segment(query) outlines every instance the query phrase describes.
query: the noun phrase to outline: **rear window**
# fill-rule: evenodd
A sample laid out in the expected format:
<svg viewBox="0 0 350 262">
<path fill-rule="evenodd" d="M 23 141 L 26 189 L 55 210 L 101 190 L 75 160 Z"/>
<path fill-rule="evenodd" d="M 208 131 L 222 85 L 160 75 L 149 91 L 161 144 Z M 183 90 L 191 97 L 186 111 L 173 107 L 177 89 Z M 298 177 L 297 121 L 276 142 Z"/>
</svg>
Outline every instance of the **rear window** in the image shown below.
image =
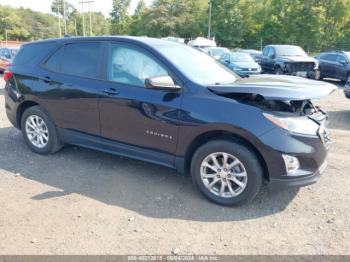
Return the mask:
<svg viewBox="0 0 350 262">
<path fill-rule="evenodd" d="M 45 42 L 47 43 L 33 44 L 28 44 L 24 45 L 21 47 L 12 64 L 15 65 L 21 65 L 25 64 L 29 62 L 33 59 L 48 52 L 51 47 L 53 42 Z"/>
<path fill-rule="evenodd" d="M 76 43 L 72 44 L 69 44 L 64 47 L 64 53 L 60 71 L 66 74 L 73 75 L 90 78 L 98 78 L 98 73 L 99 63 L 102 51 L 102 45 L 99 43 Z"/>
</svg>

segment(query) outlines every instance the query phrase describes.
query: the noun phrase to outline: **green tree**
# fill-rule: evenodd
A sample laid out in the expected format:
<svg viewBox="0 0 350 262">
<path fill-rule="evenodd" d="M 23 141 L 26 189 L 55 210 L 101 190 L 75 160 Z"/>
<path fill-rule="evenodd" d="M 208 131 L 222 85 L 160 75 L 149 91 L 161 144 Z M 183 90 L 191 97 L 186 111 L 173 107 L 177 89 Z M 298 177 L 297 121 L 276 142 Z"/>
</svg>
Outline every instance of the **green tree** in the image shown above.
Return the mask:
<svg viewBox="0 0 350 262">
<path fill-rule="evenodd" d="M 212 2 L 212 31 L 215 37 L 218 41 L 221 44 L 228 47 L 232 47 L 240 45 L 244 41 L 243 34 L 243 20 L 242 10 L 240 9 L 239 0 L 216 0 Z M 245 27 L 250 25 L 244 25 Z"/>
<path fill-rule="evenodd" d="M 202 19 L 206 12 L 208 4 L 207 0 L 155 0 L 150 8 L 146 9 L 141 16 L 136 27 L 140 30 L 132 33 L 139 35 L 144 35 L 157 37 L 174 36 L 188 38 L 202 35 L 205 28 L 202 22 Z"/>
<path fill-rule="evenodd" d="M 130 19 L 128 15 L 128 9 L 130 4 L 130 0 L 113 0 L 113 8 L 111 14 L 110 12 L 111 18 L 111 26 L 110 30 L 111 34 L 127 34 L 128 32 L 128 27 Z"/>
</svg>

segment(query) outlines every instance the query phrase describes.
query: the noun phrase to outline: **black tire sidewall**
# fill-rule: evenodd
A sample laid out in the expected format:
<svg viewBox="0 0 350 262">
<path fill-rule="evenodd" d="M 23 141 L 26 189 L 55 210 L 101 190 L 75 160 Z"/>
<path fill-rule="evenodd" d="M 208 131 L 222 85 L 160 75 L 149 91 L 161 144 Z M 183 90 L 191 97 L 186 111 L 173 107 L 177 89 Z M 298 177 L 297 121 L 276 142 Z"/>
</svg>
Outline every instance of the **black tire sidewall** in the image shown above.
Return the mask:
<svg viewBox="0 0 350 262">
<path fill-rule="evenodd" d="M 231 206 L 238 206 L 253 200 L 259 191 L 262 183 L 263 173 L 260 163 L 254 152 L 253 152 L 246 146 L 238 142 L 223 140 L 216 140 L 207 143 L 199 148 L 195 153 L 192 159 L 191 166 L 191 172 L 193 181 L 202 194 L 217 204 Z M 248 179 L 246 187 L 242 193 L 235 197 L 231 198 L 222 198 L 210 192 L 203 183 L 200 173 L 200 166 L 205 157 L 215 152 L 226 152 L 231 154 L 240 160 L 246 169 Z"/>
<path fill-rule="evenodd" d="M 48 154 L 53 153 L 58 142 L 58 139 L 56 129 L 53 123 L 50 119 L 46 112 L 39 106 L 33 106 L 35 107 L 31 107 L 24 112 L 21 119 L 21 128 L 24 139 L 26 143 L 32 151 L 36 153 L 45 155 Z M 27 136 L 26 131 L 25 124 L 28 117 L 34 115 L 38 116 L 43 119 L 48 129 L 49 135 L 49 140 L 46 146 L 42 148 L 39 148 L 33 145 L 29 140 Z"/>
</svg>

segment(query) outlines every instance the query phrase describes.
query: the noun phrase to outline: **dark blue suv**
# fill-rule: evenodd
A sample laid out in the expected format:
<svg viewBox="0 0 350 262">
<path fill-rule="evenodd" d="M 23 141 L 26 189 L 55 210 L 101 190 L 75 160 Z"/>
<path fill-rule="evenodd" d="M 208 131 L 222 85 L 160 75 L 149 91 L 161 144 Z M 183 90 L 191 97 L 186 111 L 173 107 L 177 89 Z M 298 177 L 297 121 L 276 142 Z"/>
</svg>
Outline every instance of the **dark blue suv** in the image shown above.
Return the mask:
<svg viewBox="0 0 350 262">
<path fill-rule="evenodd" d="M 11 123 L 23 132 L 24 139 L 32 151 L 41 154 L 50 154 L 56 152 L 65 144 L 76 145 L 143 160 L 177 169 L 181 173 L 192 175 L 194 183 L 205 196 L 217 203 L 225 205 L 238 205 L 253 199 L 258 192 L 264 179 L 274 188 L 309 185 L 315 182 L 326 166 L 326 157 L 329 146 L 329 135 L 325 128 L 327 116 L 322 110 L 312 104 L 311 99 L 326 96 L 337 87 L 330 84 L 289 76 L 276 76 L 264 75 L 241 78 L 207 55 L 183 44 L 151 38 L 119 37 L 97 37 L 93 38 L 69 38 L 28 43 L 22 47 L 13 63 L 4 75 L 6 82 L 5 90 L 6 112 Z"/>
</svg>

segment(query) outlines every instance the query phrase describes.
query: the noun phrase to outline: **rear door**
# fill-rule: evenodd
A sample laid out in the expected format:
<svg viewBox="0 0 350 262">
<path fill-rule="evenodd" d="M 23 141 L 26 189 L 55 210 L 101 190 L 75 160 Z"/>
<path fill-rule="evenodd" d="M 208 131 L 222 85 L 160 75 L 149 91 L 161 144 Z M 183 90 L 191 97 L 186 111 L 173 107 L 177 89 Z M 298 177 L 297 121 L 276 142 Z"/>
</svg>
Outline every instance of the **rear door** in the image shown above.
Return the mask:
<svg viewBox="0 0 350 262">
<path fill-rule="evenodd" d="M 145 88 L 145 79 L 151 77 L 169 75 L 177 82 L 171 73 L 164 64 L 159 61 L 156 57 L 141 47 L 125 43 L 112 42 L 109 46 L 106 59 L 107 67 L 107 80 L 105 85 L 105 89 L 101 91 L 100 108 L 101 134 L 104 138 L 113 140 L 121 143 L 161 152 L 166 153 L 174 154 L 176 150 L 178 131 L 177 118 L 181 103 L 182 95 L 181 91 L 175 92 Z"/>
<path fill-rule="evenodd" d="M 99 89 L 103 82 L 101 79 L 101 63 L 103 55 L 103 44 L 99 42 L 77 42 L 63 45 L 49 58 L 44 63 L 42 67 L 46 69 L 39 81 L 44 92 L 41 92 L 42 103 L 49 113 L 58 127 L 94 135 L 100 135 L 98 102 L 99 96 Z"/>
</svg>

